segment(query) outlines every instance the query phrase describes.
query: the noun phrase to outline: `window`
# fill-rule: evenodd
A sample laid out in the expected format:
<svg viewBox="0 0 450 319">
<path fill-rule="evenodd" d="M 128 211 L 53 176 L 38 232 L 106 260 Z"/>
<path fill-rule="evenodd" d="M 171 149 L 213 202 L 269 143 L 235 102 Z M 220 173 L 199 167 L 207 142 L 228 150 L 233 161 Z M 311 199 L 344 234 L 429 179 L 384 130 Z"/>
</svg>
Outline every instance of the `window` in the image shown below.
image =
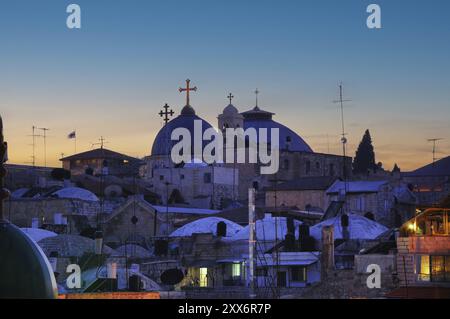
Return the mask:
<svg viewBox="0 0 450 319">
<path fill-rule="evenodd" d="M 288 170 L 290 165 L 288 164 L 290 164 L 288 159 L 285 159 L 284 162 L 283 167 L 284 165 L 284 169 Z"/>
<path fill-rule="evenodd" d="M 418 281 L 427 282 L 450 282 L 450 255 L 444 256 L 436 256 L 422 255 L 418 256 L 416 266 L 416 272 Z"/>
<path fill-rule="evenodd" d="M 199 271 L 199 283 L 200 287 L 208 287 L 208 268 L 200 268 Z"/>
<path fill-rule="evenodd" d="M 234 278 L 239 277 L 240 279 L 241 273 L 241 264 L 239 263 L 233 263 L 232 266 L 232 277 Z"/>
<path fill-rule="evenodd" d="M 207 184 L 211 183 L 211 173 L 205 173 L 204 176 L 204 183 Z"/>
<path fill-rule="evenodd" d="M 299 282 L 306 282 L 306 267 L 302 266 L 294 266 L 296 267 L 291 267 L 291 277 L 292 281 Z"/>
<path fill-rule="evenodd" d="M 320 163 L 318 162 L 316 162 L 316 169 L 319 170 L 320 168 Z"/>
<path fill-rule="evenodd" d="M 254 181 L 253 184 L 253 188 L 257 191 L 259 188 L 259 183 L 256 181 Z"/>
<path fill-rule="evenodd" d="M 161 180 L 159 181 L 163 181 L 164 179 L 164 175 L 160 175 L 159 179 Z"/>
<path fill-rule="evenodd" d="M 181 174 L 180 177 L 181 180 L 184 180 L 185 179 L 185 175 L 183 174 Z"/>
</svg>

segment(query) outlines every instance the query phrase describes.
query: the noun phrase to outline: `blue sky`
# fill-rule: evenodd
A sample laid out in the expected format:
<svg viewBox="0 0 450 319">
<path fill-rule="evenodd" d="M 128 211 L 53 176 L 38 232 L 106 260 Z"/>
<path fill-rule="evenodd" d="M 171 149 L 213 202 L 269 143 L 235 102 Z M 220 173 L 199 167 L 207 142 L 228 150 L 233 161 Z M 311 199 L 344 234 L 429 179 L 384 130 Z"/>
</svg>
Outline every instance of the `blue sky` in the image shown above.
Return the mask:
<svg viewBox="0 0 450 319">
<path fill-rule="evenodd" d="M 200 90 L 192 96 L 191 101 L 198 114 L 215 125 L 218 113 L 226 106 L 228 93 L 233 91 L 235 104 L 242 112 L 254 106 L 254 91 L 257 86 L 260 91 L 260 106 L 277 114 L 276 120 L 294 129 L 317 151 L 339 153 L 339 115 L 337 107 L 331 103 L 338 95 L 337 84 L 342 81 L 345 87 L 345 96 L 352 99 L 345 111 L 351 155 L 367 127 L 371 130 L 378 159 L 390 169 L 395 161 L 405 170 L 431 161 L 431 146 L 426 140 L 433 137 L 448 138 L 439 144 L 441 158 L 450 152 L 450 2 L 445 0 L 419 1 L 364 1 L 360 0 L 296 1 L 210 1 L 121 1 L 72 0 L 12 1 L 0 0 L 0 109 L 5 121 L 7 137 L 11 144 L 10 161 L 21 163 L 28 161 L 31 151 L 29 135 L 33 124 L 51 128 L 48 144 L 48 159 L 55 166 L 60 153 L 73 153 L 73 145 L 64 136 L 73 129 L 77 129 L 79 150 L 87 149 L 103 134 L 109 142 L 108 147 L 137 156 L 149 155 L 153 138 L 162 124 L 157 114 L 166 101 L 178 112 L 184 104 L 184 100 L 177 90 L 188 77 Z M 82 11 L 82 30 L 69 30 L 66 26 L 66 6 L 71 3 L 80 4 Z M 366 6 L 371 3 L 380 4 L 382 11 L 382 30 L 369 30 L 366 26 Z M 38 150 L 38 162 L 43 159 L 41 146 Z"/>
</svg>

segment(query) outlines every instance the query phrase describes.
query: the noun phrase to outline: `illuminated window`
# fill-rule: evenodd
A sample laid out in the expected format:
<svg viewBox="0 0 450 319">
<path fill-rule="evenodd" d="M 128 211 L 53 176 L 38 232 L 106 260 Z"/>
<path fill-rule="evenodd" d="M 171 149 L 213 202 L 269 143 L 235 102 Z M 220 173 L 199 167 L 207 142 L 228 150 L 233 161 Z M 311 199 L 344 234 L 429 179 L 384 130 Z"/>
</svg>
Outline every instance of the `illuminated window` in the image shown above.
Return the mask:
<svg viewBox="0 0 450 319">
<path fill-rule="evenodd" d="M 418 276 L 418 281 L 429 282 L 450 282 L 450 256 L 436 256 L 422 255 L 417 258 L 416 272 Z"/>
<path fill-rule="evenodd" d="M 200 268 L 200 270 L 199 283 L 200 287 L 208 287 L 208 269 L 206 268 Z"/>
<path fill-rule="evenodd" d="M 416 271 L 418 278 L 419 281 L 426 281 L 426 282 L 430 281 L 430 256 L 428 255 L 421 255 L 423 256 L 418 256 L 417 260 Z"/>
<path fill-rule="evenodd" d="M 242 276 L 241 275 L 241 264 L 239 263 L 235 263 L 233 264 L 232 265 L 232 276 L 233 278 L 238 277 Z"/>
</svg>

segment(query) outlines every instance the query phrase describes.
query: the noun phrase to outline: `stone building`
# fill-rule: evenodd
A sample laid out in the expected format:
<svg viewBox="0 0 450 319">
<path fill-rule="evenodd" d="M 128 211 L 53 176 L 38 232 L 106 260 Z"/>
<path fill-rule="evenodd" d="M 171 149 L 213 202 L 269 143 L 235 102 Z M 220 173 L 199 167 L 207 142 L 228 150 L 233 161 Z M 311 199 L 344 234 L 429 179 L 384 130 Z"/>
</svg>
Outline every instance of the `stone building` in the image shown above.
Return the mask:
<svg viewBox="0 0 450 319">
<path fill-rule="evenodd" d="M 405 221 L 415 215 L 416 199 L 414 195 L 405 184 L 397 181 L 391 181 L 385 180 L 383 181 L 348 181 L 350 182 L 336 181 L 326 192 L 330 201 L 339 201 L 345 197 L 345 208 L 350 211 L 376 221 L 388 227 L 398 227 Z"/>
<path fill-rule="evenodd" d="M 403 289 L 403 293 L 407 294 L 409 289 L 416 287 L 422 288 L 433 287 L 435 288 L 442 287 L 450 288 L 450 210 L 434 208 L 426 210 L 404 224 L 401 229 L 400 235 L 397 240 L 397 264 L 398 278 Z"/>
<path fill-rule="evenodd" d="M 250 110 L 242 113 L 230 102 L 218 116 L 218 130 L 222 132 L 229 128 L 248 130 L 252 128 L 256 129 L 256 137 L 258 145 L 262 145 L 259 134 L 261 129 L 266 129 L 268 140 L 271 140 L 271 129 L 277 129 L 279 134 L 279 171 L 275 174 L 264 175 L 260 173 L 261 163 L 229 163 L 234 159 L 228 159 L 224 156 L 225 162 L 210 166 L 199 167 L 203 160 L 199 154 L 194 155 L 194 146 L 190 153 L 193 164 L 198 159 L 197 167 L 190 173 L 186 173 L 186 164 L 174 165 L 171 159 L 171 150 L 178 141 L 171 139 L 173 131 L 178 128 L 186 130 L 190 133 L 192 145 L 194 145 L 195 128 L 194 121 L 199 121 L 201 125 L 201 134 L 213 126 L 199 117 L 189 102 L 189 95 L 186 104 L 182 109 L 180 115 L 167 122 L 158 133 L 153 143 L 151 154 L 146 160 L 147 165 L 143 175 L 145 179 L 151 182 L 154 186 L 153 190 L 163 197 L 169 198 L 175 190 L 185 202 L 193 206 L 220 208 L 226 208 L 228 203 L 239 201 L 247 201 L 247 190 L 252 187 L 258 190 L 262 190 L 279 182 L 292 180 L 304 177 L 321 176 L 340 177 L 344 176 L 344 166 L 348 177 L 351 175 L 351 158 L 330 154 L 315 153 L 302 137 L 289 128 L 273 120 L 274 113 L 261 109 L 258 104 Z M 227 141 L 225 134 L 222 153 L 227 154 L 227 148 L 232 148 L 231 152 L 236 158 L 236 153 L 241 151 L 248 152 L 250 142 L 247 138 L 243 141 Z M 203 147 L 208 143 L 203 142 Z"/>
<path fill-rule="evenodd" d="M 122 154 L 103 148 L 96 149 L 62 158 L 59 160 L 63 163 L 63 168 L 71 172 L 72 175 L 76 175 L 85 174 L 87 170 L 92 170 L 93 175 L 112 175 L 121 177 L 132 176 L 138 176 L 140 168 L 144 163 L 139 159 Z"/>
<path fill-rule="evenodd" d="M 329 199 L 325 191 L 336 181 L 337 177 L 323 176 L 317 177 L 304 177 L 286 182 L 270 187 L 265 190 L 265 205 L 268 207 L 277 207 L 281 206 L 290 207 L 296 207 L 300 209 L 324 212 L 329 205 Z"/>
<path fill-rule="evenodd" d="M 446 197 L 450 194 L 450 156 L 449 156 L 410 172 L 402 173 L 403 178 L 406 183 L 411 184 L 413 191 L 417 198 L 419 206 L 426 207 L 438 204 Z"/>
</svg>

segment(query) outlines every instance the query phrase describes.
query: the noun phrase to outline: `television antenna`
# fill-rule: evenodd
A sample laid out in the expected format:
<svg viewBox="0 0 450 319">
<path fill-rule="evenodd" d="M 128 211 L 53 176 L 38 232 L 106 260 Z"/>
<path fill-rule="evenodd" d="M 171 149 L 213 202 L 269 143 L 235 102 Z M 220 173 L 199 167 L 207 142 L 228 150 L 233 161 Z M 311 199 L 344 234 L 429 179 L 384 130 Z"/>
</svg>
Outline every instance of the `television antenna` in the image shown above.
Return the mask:
<svg viewBox="0 0 450 319">
<path fill-rule="evenodd" d="M 342 126 L 341 140 L 343 151 L 343 176 L 345 183 L 345 190 L 347 193 L 347 182 L 346 184 L 347 179 L 346 158 L 346 146 L 348 141 L 346 137 L 347 133 L 345 131 L 344 109 L 344 103 L 349 102 L 353 101 L 352 100 L 343 98 L 343 86 L 342 81 L 339 85 L 339 99 L 332 102 L 340 105 L 341 117 L 341 128 Z"/>
<path fill-rule="evenodd" d="M 427 140 L 427 141 L 433 143 L 432 153 L 433 155 L 433 164 L 438 160 L 440 159 L 436 157 L 437 149 L 437 142 L 445 139 L 442 138 L 432 138 Z"/>
<path fill-rule="evenodd" d="M 41 136 L 42 138 L 43 136 L 44 148 L 44 167 L 47 167 L 47 161 L 46 146 L 47 132 L 51 129 L 47 128 L 38 128 L 38 130 L 41 130 L 43 132 Z"/>
</svg>

